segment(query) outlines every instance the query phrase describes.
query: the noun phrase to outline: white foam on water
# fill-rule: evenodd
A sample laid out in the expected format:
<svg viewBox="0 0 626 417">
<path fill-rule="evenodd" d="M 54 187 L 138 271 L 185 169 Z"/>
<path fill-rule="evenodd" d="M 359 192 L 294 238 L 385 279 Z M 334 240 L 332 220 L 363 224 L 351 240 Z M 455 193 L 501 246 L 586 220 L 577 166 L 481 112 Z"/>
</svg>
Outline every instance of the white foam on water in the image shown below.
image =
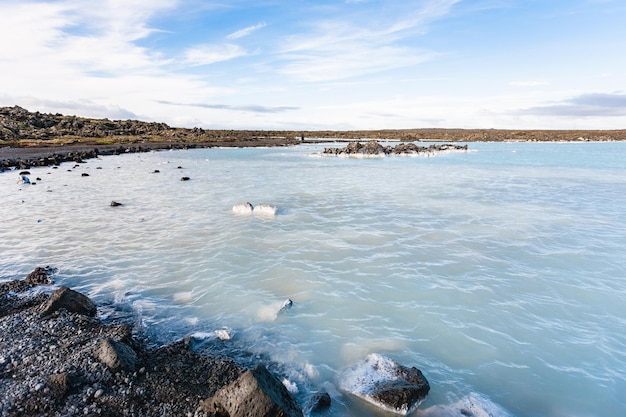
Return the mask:
<svg viewBox="0 0 626 417">
<path fill-rule="evenodd" d="M 452 405 L 438 405 L 419 410 L 415 414 L 416 417 L 503 417 L 515 417 L 502 407 L 494 403 L 478 393 L 471 393 Z"/>
</svg>

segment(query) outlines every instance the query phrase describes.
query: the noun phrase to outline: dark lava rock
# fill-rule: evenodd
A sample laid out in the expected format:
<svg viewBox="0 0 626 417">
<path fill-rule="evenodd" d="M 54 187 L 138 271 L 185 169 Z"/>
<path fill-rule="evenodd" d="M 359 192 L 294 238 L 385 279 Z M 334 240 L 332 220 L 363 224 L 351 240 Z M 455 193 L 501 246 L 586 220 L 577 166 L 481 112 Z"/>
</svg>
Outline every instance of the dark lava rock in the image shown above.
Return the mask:
<svg viewBox="0 0 626 417">
<path fill-rule="evenodd" d="M 253 369 L 245 372 L 233 383 L 218 390 L 214 396 L 202 402 L 202 409 L 211 416 L 220 417 L 224 416 L 233 417 L 303 417 L 302 411 L 281 382 L 276 378 L 263 366 L 259 365 Z"/>
<path fill-rule="evenodd" d="M 186 181 L 190 180 L 190 177 L 187 177 L 185 176 L 180 179 L 182 181 Z"/>
<path fill-rule="evenodd" d="M 24 280 L 26 283 L 32 286 L 52 284 L 52 280 L 50 277 L 50 275 L 57 271 L 53 268 L 47 267 L 45 268 L 37 267 L 30 273 L 27 276 Z"/>
<path fill-rule="evenodd" d="M 121 370 L 134 371 L 137 360 L 137 356 L 133 349 L 125 343 L 116 341 L 109 337 L 110 338 L 103 339 L 97 346 L 94 352 L 94 355 L 98 361 L 104 364 L 114 372 Z"/>
<path fill-rule="evenodd" d="M 121 206 L 124 204 L 115 201 L 111 201 L 110 206 L 113 207 Z"/>
<path fill-rule="evenodd" d="M 83 177 L 87 177 L 90 175 L 87 173 L 82 173 L 81 176 Z"/>
<path fill-rule="evenodd" d="M 319 412 L 324 410 L 330 407 L 331 403 L 331 398 L 329 394 L 325 391 L 321 391 L 314 394 L 312 398 L 308 402 L 306 409 L 310 410 L 310 412 Z"/>
<path fill-rule="evenodd" d="M 88 297 L 65 286 L 63 286 L 52 293 L 47 303 L 43 307 L 41 311 L 41 317 L 48 316 L 61 309 L 64 309 L 70 312 L 81 314 L 92 317 L 96 315 L 97 311 L 96 306 Z"/>
<path fill-rule="evenodd" d="M 366 359 L 343 372 L 340 382 L 340 388 L 345 391 L 372 403 L 382 408 L 398 413 L 406 415 L 415 410 L 426 397 L 430 389 L 429 383 L 420 370 L 414 367 L 409 368 L 399 364 L 390 359 L 378 354 L 369 354 Z"/>
<path fill-rule="evenodd" d="M 62 372 L 56 374 L 50 375 L 46 381 L 48 386 L 51 390 L 53 395 L 58 398 L 62 398 L 75 391 L 81 382 L 79 377 L 71 373 L 66 372 Z"/>
</svg>

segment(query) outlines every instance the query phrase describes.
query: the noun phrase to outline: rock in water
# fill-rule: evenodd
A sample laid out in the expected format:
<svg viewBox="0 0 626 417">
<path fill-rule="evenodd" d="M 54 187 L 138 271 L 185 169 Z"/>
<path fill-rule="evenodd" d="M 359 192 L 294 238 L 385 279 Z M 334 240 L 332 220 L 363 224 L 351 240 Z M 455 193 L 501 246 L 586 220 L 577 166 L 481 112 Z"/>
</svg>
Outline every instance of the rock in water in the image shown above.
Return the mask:
<svg viewBox="0 0 626 417">
<path fill-rule="evenodd" d="M 410 368 L 400 365 L 390 359 L 378 354 L 369 354 L 367 358 L 343 372 L 339 385 L 341 389 L 347 392 L 392 412 L 403 415 L 413 412 L 426 397 L 430 389 L 429 383 L 423 375 L 421 371 L 414 367 Z"/>
<path fill-rule="evenodd" d="M 111 201 L 110 206 L 113 207 L 121 206 L 124 204 L 115 201 Z"/>
<path fill-rule="evenodd" d="M 284 313 L 288 310 L 293 306 L 293 301 L 290 299 L 288 299 L 283 302 L 283 303 L 277 314 L 279 315 Z"/>
<path fill-rule="evenodd" d="M 55 272 L 54 268 L 47 267 L 45 268 L 37 267 L 23 280 L 31 286 L 44 285 L 51 284 L 52 282 L 50 275 Z"/>
<path fill-rule="evenodd" d="M 47 316 L 61 309 L 66 309 L 67 311 L 94 317 L 97 312 L 96 306 L 91 299 L 80 293 L 70 289 L 65 286 L 63 286 L 52 293 L 46 304 L 42 307 L 41 316 L 43 317 Z"/>
<path fill-rule="evenodd" d="M 261 204 L 256 206 L 255 206 L 253 210 L 254 214 L 257 215 L 271 217 L 275 216 L 278 210 L 278 208 L 274 206 L 265 204 Z"/>
<path fill-rule="evenodd" d="M 303 417 L 302 411 L 281 382 L 272 375 L 262 366 L 258 366 L 253 369 L 242 374 L 236 381 L 218 390 L 214 396 L 202 402 L 202 410 L 210 415 L 236 417 Z"/>
<path fill-rule="evenodd" d="M 234 205 L 232 208 L 233 213 L 239 215 L 248 215 L 252 214 L 254 207 L 250 202 L 245 202 L 247 203 L 242 203 Z"/>
<path fill-rule="evenodd" d="M 307 404 L 306 409 L 312 412 L 320 412 L 330 407 L 331 403 L 331 398 L 329 394 L 325 391 L 321 391 L 314 394 Z"/>
</svg>

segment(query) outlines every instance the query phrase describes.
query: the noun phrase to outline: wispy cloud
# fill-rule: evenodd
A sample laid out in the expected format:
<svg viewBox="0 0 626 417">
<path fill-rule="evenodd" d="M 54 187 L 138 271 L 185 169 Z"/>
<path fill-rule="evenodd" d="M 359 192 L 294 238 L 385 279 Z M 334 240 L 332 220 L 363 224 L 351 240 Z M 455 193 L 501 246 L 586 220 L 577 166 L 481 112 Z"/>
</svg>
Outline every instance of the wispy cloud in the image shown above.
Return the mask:
<svg viewBox="0 0 626 417">
<path fill-rule="evenodd" d="M 411 2 L 395 5 L 398 11 L 387 17 L 382 12 L 383 5 L 371 9 L 365 13 L 356 13 L 355 17 L 331 18 L 321 18 L 308 24 L 309 31 L 288 36 L 279 52 L 279 56 L 283 63 L 279 71 L 296 79 L 309 82 L 338 80 L 398 68 L 411 66 L 431 59 L 438 54 L 415 45 L 415 36 L 431 22 L 446 14 L 460 0 L 437 0 L 429 2 Z M 363 21 L 379 23 L 376 25 L 363 26 Z M 371 14 L 381 13 L 380 17 Z"/>
<path fill-rule="evenodd" d="M 227 36 L 227 39 L 229 39 L 233 40 L 245 37 L 260 29 L 266 27 L 266 23 L 263 22 L 256 25 L 250 26 L 232 33 Z"/>
<path fill-rule="evenodd" d="M 258 113 L 277 113 L 301 109 L 299 107 L 289 106 L 277 106 L 271 107 L 259 105 L 239 105 L 219 104 L 197 103 L 183 103 L 160 100 L 159 103 L 164 104 L 179 106 L 197 107 L 202 108 L 211 109 L 228 110 L 249 112 Z"/>
<path fill-rule="evenodd" d="M 526 115 L 555 116 L 588 117 L 607 117 L 626 116 L 626 94 L 618 93 L 611 94 L 597 93 L 579 95 L 558 103 L 542 106 L 533 107 L 521 110 L 520 113 Z"/>
<path fill-rule="evenodd" d="M 550 83 L 546 81 L 533 80 L 530 80 L 526 81 L 512 81 L 508 84 L 514 87 L 531 87 L 546 86 L 550 85 Z"/>
<path fill-rule="evenodd" d="M 223 61 L 226 61 L 247 55 L 249 53 L 243 48 L 234 44 L 227 43 L 226 44 L 203 45 L 187 49 L 184 53 L 184 61 L 186 65 L 194 66 L 207 65 Z"/>
</svg>

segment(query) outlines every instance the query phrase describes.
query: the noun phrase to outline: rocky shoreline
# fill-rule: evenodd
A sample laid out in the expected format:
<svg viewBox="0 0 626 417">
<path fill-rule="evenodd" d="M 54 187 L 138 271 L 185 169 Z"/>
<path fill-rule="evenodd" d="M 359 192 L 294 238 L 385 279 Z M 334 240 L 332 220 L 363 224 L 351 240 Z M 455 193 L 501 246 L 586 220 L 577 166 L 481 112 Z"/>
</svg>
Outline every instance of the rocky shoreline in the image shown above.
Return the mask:
<svg viewBox="0 0 626 417">
<path fill-rule="evenodd" d="M 129 323 L 105 323 L 97 318 L 97 308 L 89 298 L 64 286 L 49 294 L 40 289 L 51 283 L 50 275 L 55 270 L 48 268 L 37 268 L 23 280 L 0 282 L 0 393 L 0 416 L 69 416 L 73 415 L 104 416 L 302 416 L 302 410 L 281 382 L 262 365 L 247 369 L 229 359 L 214 358 L 194 352 L 190 337 L 166 346 L 156 347 L 138 335 Z M 320 403 L 308 406 L 315 407 L 330 399 L 322 393 Z"/>
</svg>

